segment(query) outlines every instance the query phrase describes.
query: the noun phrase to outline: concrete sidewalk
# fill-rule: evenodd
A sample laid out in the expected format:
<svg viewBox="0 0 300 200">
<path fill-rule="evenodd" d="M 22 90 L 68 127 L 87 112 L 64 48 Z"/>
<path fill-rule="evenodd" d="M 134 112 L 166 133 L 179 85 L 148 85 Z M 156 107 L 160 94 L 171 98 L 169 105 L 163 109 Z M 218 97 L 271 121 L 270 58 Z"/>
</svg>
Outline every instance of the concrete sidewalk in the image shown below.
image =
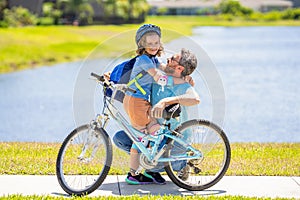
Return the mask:
<svg viewBox="0 0 300 200">
<path fill-rule="evenodd" d="M 153 184 L 149 185 L 128 185 L 125 181 L 126 175 L 118 176 L 108 176 L 100 188 L 88 196 L 110 196 L 131 195 L 135 194 L 140 195 L 182 195 L 180 196 L 195 195 L 203 196 L 212 195 L 238 195 L 254 197 L 280 197 L 300 199 L 300 177 L 284 177 L 262 176 L 226 176 L 218 183 L 214 186 L 204 191 L 188 191 L 180 188 L 173 184 L 167 176 L 163 176 L 167 181 L 167 185 L 157 185 Z M 0 175 L 0 196 L 12 194 L 33 195 L 69 196 L 61 189 L 55 176 L 15 175 Z"/>
</svg>

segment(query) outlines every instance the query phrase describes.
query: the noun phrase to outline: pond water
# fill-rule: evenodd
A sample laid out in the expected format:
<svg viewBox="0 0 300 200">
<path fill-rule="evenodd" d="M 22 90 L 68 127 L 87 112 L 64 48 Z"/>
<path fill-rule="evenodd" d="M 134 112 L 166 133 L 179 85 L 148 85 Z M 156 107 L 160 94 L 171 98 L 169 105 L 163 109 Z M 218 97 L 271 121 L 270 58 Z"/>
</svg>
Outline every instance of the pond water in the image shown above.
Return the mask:
<svg viewBox="0 0 300 200">
<path fill-rule="evenodd" d="M 300 50 L 300 27 L 247 27 L 235 28 L 213 27 L 204 27 L 195 29 L 195 34 L 192 38 L 196 41 L 203 47 L 215 64 L 218 70 L 224 85 L 226 100 L 225 129 L 232 141 L 284 142 L 300 142 L 300 129 L 299 125 L 300 119 L 300 58 L 299 54 Z"/>
<path fill-rule="evenodd" d="M 300 142 L 299 126 L 300 118 L 300 55 L 300 27 L 243 27 L 237 28 L 215 27 L 200 27 L 194 29 L 194 35 L 190 38 L 203 48 L 212 61 L 220 77 L 225 96 L 224 103 L 224 119 L 218 124 L 223 127 L 231 142 Z M 75 97 L 78 74 L 82 66 L 82 62 L 65 63 L 52 67 L 45 67 L 13 73 L 0 75 L 0 125 L 0 141 L 26 141 L 49 142 L 61 142 L 66 136 L 78 123 L 74 121 L 77 113 L 73 114 Z M 209 91 L 201 85 L 196 86 L 202 99 L 200 107 L 200 117 L 211 119 L 209 107 Z M 201 76 L 194 76 L 196 83 L 201 81 Z M 105 66 L 106 61 L 97 61 L 96 67 L 102 62 Z M 85 111 L 90 111 L 82 104 L 81 109 Z M 178 40 L 182 48 L 185 42 Z M 199 62 L 201 72 L 201 58 Z M 89 112 L 91 117 L 95 114 Z M 91 65 L 96 65 L 92 61 Z M 95 83 L 90 81 L 91 85 Z"/>
</svg>

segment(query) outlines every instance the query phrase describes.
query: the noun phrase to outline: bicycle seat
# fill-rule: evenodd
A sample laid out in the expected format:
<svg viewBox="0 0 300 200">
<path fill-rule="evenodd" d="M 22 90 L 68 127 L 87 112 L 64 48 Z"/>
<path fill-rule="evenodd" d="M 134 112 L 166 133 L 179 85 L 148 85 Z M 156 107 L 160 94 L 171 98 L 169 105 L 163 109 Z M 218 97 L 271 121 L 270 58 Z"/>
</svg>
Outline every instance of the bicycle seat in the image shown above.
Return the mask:
<svg viewBox="0 0 300 200">
<path fill-rule="evenodd" d="M 181 112 L 181 108 L 180 104 L 176 103 L 177 104 L 172 104 L 166 107 L 163 112 L 163 116 L 161 116 L 165 119 L 170 120 L 168 119 L 179 117 Z"/>
</svg>

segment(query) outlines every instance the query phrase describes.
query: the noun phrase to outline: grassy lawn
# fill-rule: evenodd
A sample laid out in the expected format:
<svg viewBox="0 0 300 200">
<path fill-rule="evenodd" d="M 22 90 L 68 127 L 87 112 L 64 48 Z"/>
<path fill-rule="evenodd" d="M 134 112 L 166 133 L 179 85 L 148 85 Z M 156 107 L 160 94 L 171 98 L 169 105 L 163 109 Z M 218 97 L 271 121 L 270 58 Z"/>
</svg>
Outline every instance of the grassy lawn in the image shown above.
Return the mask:
<svg viewBox="0 0 300 200">
<path fill-rule="evenodd" d="M 264 175 L 269 176 L 300 176 L 300 161 L 299 157 L 300 153 L 300 143 L 267 143 L 263 144 L 257 143 L 231 143 L 232 153 L 232 157 L 230 165 L 226 175 L 238 175 L 247 176 L 251 175 L 258 176 Z M 60 144 L 42 143 L 25 143 L 15 142 L 3 143 L 0 143 L 0 174 L 53 175 L 55 174 L 55 167 L 56 159 Z M 125 175 L 129 170 L 129 156 L 125 153 L 114 147 L 113 163 L 109 174 L 114 175 L 118 174 Z"/>
<path fill-rule="evenodd" d="M 30 68 L 41 66 L 49 66 L 57 63 L 81 60 L 85 58 L 96 48 L 98 57 L 112 57 L 116 56 L 118 52 L 128 46 L 134 50 L 135 49 L 134 38 L 135 31 L 141 24 L 134 25 L 103 25 L 82 27 L 64 26 L 32 27 L 0 29 L 0 74 Z M 263 21 L 243 21 L 239 20 L 229 21 L 225 21 L 212 16 L 208 17 L 186 16 L 162 16 L 160 17 L 148 16 L 146 23 L 153 23 L 159 25 L 163 31 L 163 42 L 165 43 L 183 35 L 192 35 L 192 27 L 199 26 L 289 26 L 300 26 L 300 21 L 273 21 L 269 22 Z M 113 37 L 115 38 L 107 43 L 105 41 Z M 99 48 L 95 47 L 104 42 L 104 44 Z M 119 35 L 125 33 L 132 29 L 131 33 Z"/>
<path fill-rule="evenodd" d="M 273 176 L 279 175 L 282 176 L 300 176 L 300 162 L 299 158 L 300 152 L 300 143 L 267 143 L 263 144 L 255 143 L 231 143 L 232 151 L 232 156 L 231 163 L 226 175 L 240 175 L 244 176 L 253 175 L 258 176 L 262 175 Z M 2 142 L 0 145 L 0 174 L 44 175 L 54 175 L 56 158 L 60 145 L 56 143 L 40 143 Z M 171 200 L 192 199 L 221 200 L 232 199 L 237 200 L 241 199 L 250 200 L 266 200 L 271 198 L 236 196 L 186 196 L 161 196 L 147 195 L 143 196 L 136 195 L 132 196 L 124 196 L 116 197 L 112 196 L 106 197 L 92 197 L 88 196 L 84 197 L 71 197 L 71 199 L 87 199 L 91 200 L 95 199 L 100 200 L 104 199 L 117 200 L 137 200 L 135 199 L 147 200 L 162 199 Z M 128 167 L 129 156 L 123 152 L 114 147 L 114 152 L 113 163 L 109 175 L 118 174 L 126 174 L 129 169 Z M 64 199 L 67 197 L 41 196 L 31 195 L 27 196 L 16 194 L 17 195 L 0 196 L 0 200 L 8 199 L 13 200 L 23 199 L 26 200 L 51 200 Z M 285 200 L 291 198 L 272 198 L 278 200 Z"/>
<path fill-rule="evenodd" d="M 169 200 L 197 200 L 201 199 L 208 200 L 229 200 L 227 199 L 236 200 L 241 200 L 239 199 L 248 200 L 270 200 L 271 198 L 260 198 L 256 197 L 234 196 L 204 196 L 206 197 L 195 195 L 197 196 L 159 196 L 147 195 L 143 196 L 134 195 L 130 196 L 124 196 L 116 197 L 112 196 L 106 197 L 102 196 L 96 197 L 91 197 L 87 196 L 83 197 L 72 197 L 67 199 L 95 200 L 146 200 L 158 200 L 162 199 Z M 31 195 L 32 196 L 13 195 L 12 195 L 4 197 L 0 197 L 0 200 L 8 199 L 13 200 L 17 200 L 21 199 L 28 200 L 51 200 L 66 199 L 66 197 L 41 196 L 37 196 Z M 289 199 L 290 200 L 290 198 L 272 198 L 273 200 L 285 200 Z"/>
</svg>

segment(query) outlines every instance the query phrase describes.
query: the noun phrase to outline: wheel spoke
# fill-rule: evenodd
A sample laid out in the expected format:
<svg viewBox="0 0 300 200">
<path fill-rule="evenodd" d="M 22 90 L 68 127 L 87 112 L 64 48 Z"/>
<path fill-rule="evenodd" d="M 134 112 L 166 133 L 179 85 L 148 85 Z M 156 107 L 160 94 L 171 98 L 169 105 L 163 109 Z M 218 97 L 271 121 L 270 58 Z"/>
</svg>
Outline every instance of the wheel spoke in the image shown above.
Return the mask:
<svg viewBox="0 0 300 200">
<path fill-rule="evenodd" d="M 81 195 L 85 193 L 89 193 L 93 191 L 99 187 L 108 173 L 111 164 L 112 156 L 112 150 L 111 143 L 107 134 L 103 129 L 99 130 L 90 130 L 88 125 L 77 128 L 73 131 L 66 139 L 62 145 L 58 156 L 57 163 L 57 176 L 60 184 L 65 191 L 70 194 Z"/>
<path fill-rule="evenodd" d="M 200 151 L 203 157 L 199 159 L 186 160 L 181 169 L 173 168 L 172 164 L 167 165 L 166 169 L 167 173 L 173 182 L 179 186 L 186 189 L 193 190 L 202 190 L 212 186 L 220 180 L 224 175 L 229 165 L 230 159 L 230 146 L 227 138 L 224 132 L 218 127 L 216 125 L 204 120 L 192 120 L 182 124 L 177 131 L 184 135 L 184 139 L 190 143 L 192 147 Z M 168 153 L 169 156 L 179 154 L 173 147 Z"/>
</svg>

